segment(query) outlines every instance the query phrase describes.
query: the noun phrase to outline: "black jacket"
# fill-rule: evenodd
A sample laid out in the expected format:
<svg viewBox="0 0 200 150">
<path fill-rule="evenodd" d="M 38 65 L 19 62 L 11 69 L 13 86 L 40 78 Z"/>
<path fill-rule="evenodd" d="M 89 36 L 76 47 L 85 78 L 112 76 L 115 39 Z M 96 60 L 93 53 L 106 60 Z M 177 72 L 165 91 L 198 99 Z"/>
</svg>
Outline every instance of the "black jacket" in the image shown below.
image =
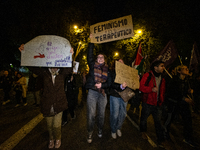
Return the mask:
<svg viewBox="0 0 200 150">
<path fill-rule="evenodd" d="M 183 103 L 187 103 L 184 100 L 185 97 L 189 97 L 186 95 L 191 95 L 188 93 L 189 87 L 189 81 L 186 77 L 184 80 L 181 80 L 178 76 L 174 76 L 169 82 L 166 88 L 167 92 L 166 90 L 166 95 L 168 99 L 169 100 L 174 101 L 176 104 L 177 102 L 182 104 Z"/>
<path fill-rule="evenodd" d="M 122 90 L 120 87 L 121 84 L 115 83 L 114 82 L 116 76 L 116 72 L 114 71 L 112 72 L 111 73 L 111 81 L 112 81 L 111 85 L 109 89 L 109 95 L 117 97 L 122 97 L 115 91 L 121 92 Z"/>
<path fill-rule="evenodd" d="M 94 85 L 95 85 L 94 67 L 95 61 L 93 54 L 94 43 L 93 45 L 93 43 L 89 43 L 88 49 L 87 60 L 89 67 L 90 71 L 89 69 L 88 79 L 87 77 L 86 87 L 87 89 L 91 89 L 96 90 Z M 108 72 L 107 81 L 102 83 L 102 87 L 100 88 L 104 89 L 107 89 L 111 84 L 111 79 L 110 72 L 108 69 Z"/>
</svg>

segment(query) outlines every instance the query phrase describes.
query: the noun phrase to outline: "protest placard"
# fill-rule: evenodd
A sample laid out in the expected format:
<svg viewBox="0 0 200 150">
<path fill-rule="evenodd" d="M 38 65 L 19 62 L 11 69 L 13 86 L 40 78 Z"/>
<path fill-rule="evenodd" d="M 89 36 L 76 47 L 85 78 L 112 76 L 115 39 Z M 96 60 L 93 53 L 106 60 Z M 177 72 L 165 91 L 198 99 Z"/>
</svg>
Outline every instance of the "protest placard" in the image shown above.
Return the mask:
<svg viewBox="0 0 200 150">
<path fill-rule="evenodd" d="M 116 60 L 115 65 L 116 77 L 114 82 L 121 84 L 124 82 L 126 82 L 126 83 L 129 88 L 136 90 L 134 89 L 139 89 L 139 85 L 138 70 L 136 70 L 136 69 L 126 65 L 117 61 Z"/>
<path fill-rule="evenodd" d="M 72 55 L 70 52 L 71 47 L 70 42 L 66 39 L 62 37 L 53 35 L 41 35 L 43 36 L 38 36 L 30 41 L 24 45 L 24 49 L 21 53 L 21 66 L 32 66 L 51 67 L 72 67 Z"/>
<path fill-rule="evenodd" d="M 95 24 L 91 26 L 90 25 L 90 29 L 91 35 L 92 33 L 91 43 L 103 43 L 118 40 L 133 37 L 133 29 L 132 16 L 130 15 L 128 16 L 127 16 L 111 20 Z"/>
</svg>

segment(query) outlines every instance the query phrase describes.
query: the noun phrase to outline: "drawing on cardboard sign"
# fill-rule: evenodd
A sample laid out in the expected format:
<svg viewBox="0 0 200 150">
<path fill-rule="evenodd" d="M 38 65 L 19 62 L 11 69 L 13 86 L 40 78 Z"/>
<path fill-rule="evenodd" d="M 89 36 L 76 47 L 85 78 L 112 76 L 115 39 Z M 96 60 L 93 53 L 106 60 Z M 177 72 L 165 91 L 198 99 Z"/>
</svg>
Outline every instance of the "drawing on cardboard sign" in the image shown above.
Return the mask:
<svg viewBox="0 0 200 150">
<path fill-rule="evenodd" d="M 62 37 L 53 35 L 41 35 L 43 36 L 39 36 L 33 39 L 24 45 L 24 49 L 21 54 L 21 66 L 33 66 L 52 67 L 72 67 L 72 55 L 70 52 L 71 47 L 70 42 L 66 39 Z"/>
</svg>

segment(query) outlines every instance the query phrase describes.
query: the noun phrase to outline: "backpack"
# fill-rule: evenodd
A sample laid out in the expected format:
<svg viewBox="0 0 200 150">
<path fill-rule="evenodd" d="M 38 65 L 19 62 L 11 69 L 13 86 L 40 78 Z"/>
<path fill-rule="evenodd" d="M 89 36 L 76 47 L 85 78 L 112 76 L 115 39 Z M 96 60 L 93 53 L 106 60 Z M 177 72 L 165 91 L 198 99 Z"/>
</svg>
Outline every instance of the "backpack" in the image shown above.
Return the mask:
<svg viewBox="0 0 200 150">
<path fill-rule="evenodd" d="M 148 86 L 152 76 L 152 73 L 149 72 L 149 77 L 148 75 L 147 79 L 145 83 L 145 86 Z"/>
</svg>

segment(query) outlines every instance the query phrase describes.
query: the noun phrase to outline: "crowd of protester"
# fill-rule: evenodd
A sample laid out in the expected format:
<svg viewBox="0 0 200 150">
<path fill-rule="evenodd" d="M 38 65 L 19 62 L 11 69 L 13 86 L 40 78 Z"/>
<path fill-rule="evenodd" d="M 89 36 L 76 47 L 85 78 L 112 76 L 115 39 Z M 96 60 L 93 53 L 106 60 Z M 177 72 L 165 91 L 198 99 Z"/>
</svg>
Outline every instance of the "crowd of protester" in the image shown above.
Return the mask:
<svg viewBox="0 0 200 150">
<path fill-rule="evenodd" d="M 87 129 L 88 133 L 87 142 L 91 144 L 93 137 L 94 127 L 97 123 L 98 131 L 98 136 L 100 139 L 103 135 L 104 118 L 107 104 L 109 100 L 110 112 L 110 119 L 111 137 L 114 139 L 123 135 L 121 130 L 127 113 L 127 104 L 117 92 L 122 91 L 127 88 L 127 83 L 119 84 L 114 82 L 116 76 L 115 67 L 115 60 L 124 63 L 122 59 L 114 60 L 110 67 L 106 62 L 105 55 L 100 53 L 95 58 L 93 54 L 94 44 L 90 43 L 88 47 L 88 54 L 87 59 L 89 67 L 89 72 L 84 71 L 82 74 L 73 73 L 71 68 L 46 68 L 28 67 L 30 71 L 28 86 L 25 78 L 21 72 L 15 71 L 13 74 L 6 70 L 1 70 L 0 85 L 4 92 L 4 96 L 2 105 L 5 105 L 10 102 L 10 92 L 11 90 L 15 91 L 15 107 L 19 107 L 20 105 L 27 106 L 27 101 L 26 96 L 28 91 L 33 93 L 35 102 L 34 105 L 41 107 L 41 111 L 46 119 L 47 123 L 47 127 L 49 134 L 49 148 L 59 148 L 61 145 L 61 127 L 67 124 L 69 120 L 67 116 L 70 115 L 71 119 L 75 119 L 76 115 L 75 111 L 78 104 L 78 97 L 80 89 L 82 89 L 82 100 L 86 100 L 87 108 Z M 171 123 L 180 115 L 183 121 L 183 141 L 193 147 L 198 147 L 194 140 L 193 133 L 191 112 L 199 114 L 200 100 L 200 93 L 198 92 L 200 85 L 200 76 L 196 74 L 191 74 L 187 66 L 183 65 L 178 66 L 170 72 L 172 76 L 170 78 L 164 71 L 164 62 L 160 61 L 155 61 L 151 66 L 150 71 L 143 74 L 140 78 L 140 89 L 134 90 L 135 95 L 129 102 L 132 108 L 136 108 L 137 113 L 140 111 L 139 106 L 142 106 L 139 126 L 140 126 L 141 137 L 145 140 L 147 140 L 147 120 L 150 115 L 153 116 L 158 145 L 167 148 L 172 141 L 170 135 Z M 23 46 L 18 49 L 23 50 Z"/>
</svg>

